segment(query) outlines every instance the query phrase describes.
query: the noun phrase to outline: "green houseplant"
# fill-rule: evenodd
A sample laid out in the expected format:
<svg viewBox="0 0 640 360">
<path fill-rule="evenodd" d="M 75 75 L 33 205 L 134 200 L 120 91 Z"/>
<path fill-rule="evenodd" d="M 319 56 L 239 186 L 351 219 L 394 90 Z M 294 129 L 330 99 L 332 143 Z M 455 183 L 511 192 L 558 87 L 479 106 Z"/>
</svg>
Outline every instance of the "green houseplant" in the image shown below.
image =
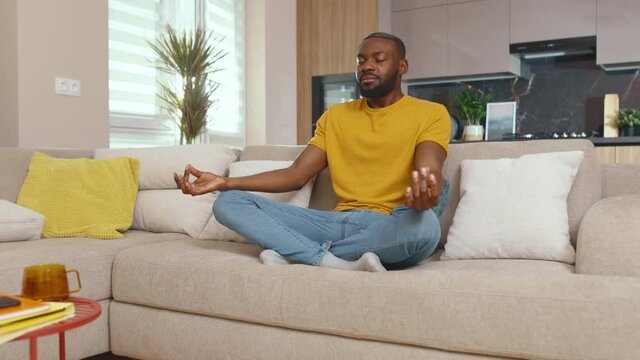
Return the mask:
<svg viewBox="0 0 640 360">
<path fill-rule="evenodd" d="M 218 39 L 216 43 L 212 44 L 212 33 L 207 33 L 201 26 L 190 32 L 184 31 L 178 32 L 168 24 L 163 35 L 158 37 L 155 43 L 147 43 L 159 58 L 158 69 L 163 72 L 178 78 L 177 84 L 165 81 L 158 81 L 161 91 L 158 95 L 168 116 L 175 121 L 180 131 L 180 144 L 192 144 L 202 134 L 206 131 L 208 119 L 207 113 L 214 101 L 213 96 L 220 84 L 211 79 L 212 75 L 221 70 L 216 65 L 227 53 L 217 48 L 222 39 Z"/>
<path fill-rule="evenodd" d="M 467 141 L 473 141 L 482 140 L 484 131 L 484 129 L 481 122 L 486 115 L 486 105 L 492 98 L 491 94 L 475 89 L 466 89 L 454 94 L 453 96 L 457 106 L 464 116 L 466 121 L 463 138 Z"/>
<path fill-rule="evenodd" d="M 618 115 L 618 125 L 622 130 L 623 136 L 635 136 L 634 131 L 635 127 L 640 126 L 640 109 L 635 109 L 621 108 Z"/>
</svg>

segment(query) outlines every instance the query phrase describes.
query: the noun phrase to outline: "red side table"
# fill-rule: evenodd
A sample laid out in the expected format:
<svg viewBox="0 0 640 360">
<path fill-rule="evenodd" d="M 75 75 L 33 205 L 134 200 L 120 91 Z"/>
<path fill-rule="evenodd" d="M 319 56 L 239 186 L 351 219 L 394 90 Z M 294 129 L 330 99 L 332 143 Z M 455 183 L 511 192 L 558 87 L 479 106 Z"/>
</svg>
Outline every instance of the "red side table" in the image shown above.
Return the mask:
<svg viewBox="0 0 640 360">
<path fill-rule="evenodd" d="M 72 302 L 75 307 L 75 313 L 73 317 L 51 325 L 35 330 L 28 332 L 13 341 L 29 339 L 30 345 L 30 360 L 37 360 L 37 338 L 40 337 L 55 334 L 59 334 L 59 360 L 66 360 L 65 332 L 82 326 L 98 318 L 101 313 L 101 307 L 97 302 L 89 299 L 76 297 L 71 297 L 64 302 Z"/>
</svg>

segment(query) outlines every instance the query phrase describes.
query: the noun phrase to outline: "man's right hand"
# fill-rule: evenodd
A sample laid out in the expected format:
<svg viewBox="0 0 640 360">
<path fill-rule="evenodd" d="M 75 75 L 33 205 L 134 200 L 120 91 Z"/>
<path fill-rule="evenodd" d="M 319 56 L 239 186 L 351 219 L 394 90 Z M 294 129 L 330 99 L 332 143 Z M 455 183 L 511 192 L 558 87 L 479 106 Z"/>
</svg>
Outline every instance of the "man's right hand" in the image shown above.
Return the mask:
<svg viewBox="0 0 640 360">
<path fill-rule="evenodd" d="M 185 194 L 189 194 L 193 196 L 205 194 L 207 193 L 224 189 L 226 184 L 226 178 L 209 172 L 203 172 L 190 165 L 187 165 L 183 175 L 179 175 L 178 173 L 174 173 L 174 179 L 177 185 L 182 191 Z M 196 180 L 192 182 L 189 182 L 189 176 L 191 175 L 195 176 Z"/>
</svg>

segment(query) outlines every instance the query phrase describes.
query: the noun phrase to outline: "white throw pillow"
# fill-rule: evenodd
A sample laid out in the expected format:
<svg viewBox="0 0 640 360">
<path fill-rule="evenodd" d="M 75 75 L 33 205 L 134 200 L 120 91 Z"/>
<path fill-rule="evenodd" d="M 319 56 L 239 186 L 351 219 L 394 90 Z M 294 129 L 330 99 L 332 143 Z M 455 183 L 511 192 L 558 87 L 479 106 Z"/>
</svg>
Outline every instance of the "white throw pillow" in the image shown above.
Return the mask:
<svg viewBox="0 0 640 360">
<path fill-rule="evenodd" d="M 40 239 L 45 220 L 44 216 L 38 213 L 14 203 L 4 200 L 0 200 L 0 242 L 20 241 Z"/>
<path fill-rule="evenodd" d="M 184 195 L 180 189 L 169 189 L 165 190 L 139 190 L 134 210 L 132 229 L 154 232 L 164 232 L 183 233 L 197 239 L 212 216 L 212 207 L 216 194 L 207 194 L 198 196 Z"/>
<path fill-rule="evenodd" d="M 254 161 L 241 161 L 230 164 L 229 177 L 236 177 L 247 176 L 263 172 L 289 167 L 294 161 L 283 161 L 258 160 Z M 315 178 L 315 176 L 302 187 L 301 190 L 283 193 L 272 193 L 254 192 L 256 194 L 272 200 L 287 204 L 306 208 L 308 207 Z M 217 221 L 212 215 L 199 239 L 208 239 L 223 240 L 241 242 L 248 242 L 245 238 L 229 229 Z"/>
<path fill-rule="evenodd" d="M 458 259 L 501 258 L 551 260 L 571 263 L 575 262 L 575 250 L 570 243 L 567 206 L 567 200 L 572 184 L 584 155 L 581 151 L 529 154 L 516 159 L 463 160 L 461 164 L 460 201 L 454 215 L 453 222 L 450 228 L 442 260 Z"/>
<path fill-rule="evenodd" d="M 97 149 L 94 155 L 95 159 L 102 159 L 120 157 L 132 157 L 140 160 L 139 177 L 139 190 L 177 189 L 173 176 L 173 172 L 183 173 L 186 165 L 190 164 L 202 171 L 212 172 L 219 175 L 225 175 L 230 163 L 237 159 L 237 151 L 227 146 L 214 144 L 197 144 L 168 147 L 146 148 L 108 149 Z"/>
</svg>

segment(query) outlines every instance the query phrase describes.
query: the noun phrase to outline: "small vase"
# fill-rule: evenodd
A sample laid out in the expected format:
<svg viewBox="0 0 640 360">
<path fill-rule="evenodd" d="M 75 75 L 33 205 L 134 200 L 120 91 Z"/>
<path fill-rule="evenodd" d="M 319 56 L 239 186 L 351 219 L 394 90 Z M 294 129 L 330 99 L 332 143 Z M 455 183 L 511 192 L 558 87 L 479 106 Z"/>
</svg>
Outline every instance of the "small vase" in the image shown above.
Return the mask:
<svg viewBox="0 0 640 360">
<path fill-rule="evenodd" d="M 628 137 L 636 136 L 635 135 L 635 128 L 631 126 L 627 126 L 622 128 L 623 131 L 622 132 L 623 136 Z"/>
<path fill-rule="evenodd" d="M 463 140 L 466 141 L 483 141 L 484 129 L 482 125 L 468 125 L 464 127 L 463 136 Z"/>
</svg>

